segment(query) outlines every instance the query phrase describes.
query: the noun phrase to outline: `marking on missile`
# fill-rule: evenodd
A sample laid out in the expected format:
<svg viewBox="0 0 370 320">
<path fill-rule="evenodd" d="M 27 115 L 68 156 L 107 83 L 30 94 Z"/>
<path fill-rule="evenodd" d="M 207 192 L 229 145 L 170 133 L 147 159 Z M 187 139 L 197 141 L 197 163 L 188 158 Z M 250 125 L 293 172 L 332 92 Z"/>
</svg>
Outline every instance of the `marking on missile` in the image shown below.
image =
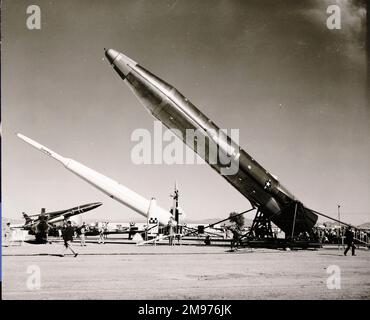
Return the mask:
<svg viewBox="0 0 370 320">
<path fill-rule="evenodd" d="M 158 219 L 157 218 L 153 218 L 153 217 L 149 219 L 149 224 L 157 224 L 158 223 Z"/>
<path fill-rule="evenodd" d="M 40 151 L 41 151 L 46 154 L 50 156 L 52 155 L 51 152 L 50 152 L 47 150 L 41 147 Z"/>
<path fill-rule="evenodd" d="M 265 182 L 264 190 L 265 189 L 267 189 L 271 187 L 271 180 L 269 180 Z"/>
</svg>

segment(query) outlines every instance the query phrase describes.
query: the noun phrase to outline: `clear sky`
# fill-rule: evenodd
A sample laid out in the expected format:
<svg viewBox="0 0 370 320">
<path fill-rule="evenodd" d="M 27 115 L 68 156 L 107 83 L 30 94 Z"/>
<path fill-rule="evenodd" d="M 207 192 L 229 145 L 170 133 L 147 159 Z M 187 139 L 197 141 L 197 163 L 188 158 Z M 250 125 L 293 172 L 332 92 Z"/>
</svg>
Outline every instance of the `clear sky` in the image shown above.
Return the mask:
<svg viewBox="0 0 370 320">
<path fill-rule="evenodd" d="M 95 219 L 134 220 L 139 216 L 103 194 L 65 169 L 61 165 L 25 144 L 14 135 L 21 132 L 61 154 L 72 158 L 116 180 L 148 198 L 154 196 L 163 207 L 170 208 L 174 181 L 179 181 L 180 203 L 189 219 L 225 217 L 232 211 L 242 211 L 251 207 L 248 201 L 207 165 L 133 165 L 130 154 L 135 143 L 130 140 L 131 132 L 139 127 L 153 130 L 153 118 L 141 105 L 103 58 L 105 47 L 121 51 L 177 88 L 220 127 L 240 129 L 240 145 L 268 170 L 279 177 L 280 181 L 308 207 L 336 217 L 339 202 L 343 220 L 357 224 L 370 221 L 370 115 L 366 83 L 365 10 L 355 1 L 273 1 L 193 0 L 71 1 L 32 1 L 41 7 L 42 29 L 30 31 L 26 27 L 26 9 L 30 2 L 5 0 L 2 4 L 2 170 L 3 216 L 19 218 L 22 211 L 34 213 L 45 207 L 51 211 L 100 200 L 105 205 L 85 215 Z M 329 30 L 326 26 L 326 7 L 334 2 L 341 7 L 342 30 Z"/>
</svg>

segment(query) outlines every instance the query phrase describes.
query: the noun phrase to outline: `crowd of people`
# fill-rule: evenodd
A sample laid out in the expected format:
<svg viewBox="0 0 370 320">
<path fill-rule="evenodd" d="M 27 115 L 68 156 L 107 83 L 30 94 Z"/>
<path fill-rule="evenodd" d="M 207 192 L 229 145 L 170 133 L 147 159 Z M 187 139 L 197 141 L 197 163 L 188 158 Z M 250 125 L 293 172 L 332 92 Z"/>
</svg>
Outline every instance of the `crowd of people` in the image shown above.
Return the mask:
<svg viewBox="0 0 370 320">
<path fill-rule="evenodd" d="M 347 228 L 345 227 L 341 227 L 335 226 L 337 227 L 315 227 L 314 232 L 317 236 L 320 243 L 325 244 L 343 244 L 345 239 L 345 235 Z M 370 230 L 362 230 L 354 229 L 354 238 L 364 243 L 369 243 L 370 235 Z"/>
<path fill-rule="evenodd" d="M 64 242 L 64 250 L 61 256 L 63 256 L 69 249 L 76 258 L 78 254 L 73 248 L 72 243 L 75 239 L 79 238 L 81 246 L 86 246 L 86 234 L 89 230 L 89 228 L 84 221 L 81 226 L 77 227 L 73 227 L 70 220 L 63 227 L 60 231 L 61 231 L 61 236 Z M 100 225 L 98 229 L 99 234 L 98 243 L 104 245 L 106 237 L 107 223 L 103 223 L 105 224 Z"/>
<path fill-rule="evenodd" d="M 333 226 L 331 227 L 323 225 L 324 226 L 317 226 L 313 229 L 311 234 L 305 233 L 295 236 L 294 240 L 309 240 L 325 244 L 334 244 L 347 245 L 344 254 L 345 256 L 351 248 L 352 255 L 355 255 L 356 243 L 370 244 L 370 230 L 362 230 L 354 228 L 341 226 Z M 80 246 L 86 246 L 86 234 L 95 231 L 99 235 L 98 242 L 100 245 L 105 243 L 107 227 L 108 223 L 103 223 L 96 226 L 96 230 L 90 230 L 90 227 L 83 222 L 81 226 L 72 226 L 71 221 L 68 221 L 63 227 L 52 231 L 57 231 L 57 235 L 63 239 L 64 247 L 63 253 L 60 255 L 63 256 L 69 249 L 75 257 L 79 254 L 74 251 L 72 244 L 74 239 L 80 239 Z M 229 238 L 231 239 L 231 249 L 234 250 L 240 245 L 240 239 L 248 232 L 248 228 L 239 229 L 237 225 L 225 226 L 225 234 L 230 234 Z M 176 224 L 172 216 L 168 223 L 166 230 L 170 246 L 174 246 L 174 241 L 177 235 L 176 230 Z M 9 244 L 11 236 L 10 223 L 7 223 L 3 231 L 3 245 L 7 246 Z M 211 239 L 209 235 L 205 239 L 205 245 L 211 245 Z M 276 237 L 277 233 L 273 231 L 273 236 Z"/>
<path fill-rule="evenodd" d="M 294 241 L 300 241 L 305 240 L 307 241 L 318 242 L 322 244 L 338 244 L 346 246 L 344 253 L 345 256 L 351 248 L 352 255 L 355 255 L 356 245 L 360 243 L 370 246 L 370 230 L 362 230 L 354 228 L 341 226 L 342 227 L 331 227 L 319 226 L 314 228 L 310 234 L 307 232 L 300 233 L 299 235 L 294 236 Z M 236 250 L 240 244 L 240 239 L 249 234 L 255 239 L 262 239 L 253 232 L 249 233 L 249 229 L 241 229 L 236 226 L 230 226 L 226 229 L 231 232 L 231 250 Z M 272 231 L 272 237 L 277 238 L 277 232 Z"/>
</svg>

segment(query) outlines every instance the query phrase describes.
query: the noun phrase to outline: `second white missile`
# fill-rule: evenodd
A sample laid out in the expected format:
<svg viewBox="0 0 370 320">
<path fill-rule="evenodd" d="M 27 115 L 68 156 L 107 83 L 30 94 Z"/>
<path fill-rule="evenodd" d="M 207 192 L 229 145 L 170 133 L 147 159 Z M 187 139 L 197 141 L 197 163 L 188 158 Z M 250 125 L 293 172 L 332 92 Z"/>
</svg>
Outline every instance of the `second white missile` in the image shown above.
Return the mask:
<svg viewBox="0 0 370 320">
<path fill-rule="evenodd" d="M 162 225 L 167 225 L 172 215 L 170 212 L 157 205 L 155 201 L 149 200 L 123 185 L 104 175 L 72 159 L 64 157 L 37 142 L 19 133 L 16 135 L 21 139 L 35 148 L 53 158 L 61 163 L 69 170 L 101 191 L 113 199 L 125 205 L 146 218 L 149 218 L 153 221 L 157 220 Z"/>
</svg>

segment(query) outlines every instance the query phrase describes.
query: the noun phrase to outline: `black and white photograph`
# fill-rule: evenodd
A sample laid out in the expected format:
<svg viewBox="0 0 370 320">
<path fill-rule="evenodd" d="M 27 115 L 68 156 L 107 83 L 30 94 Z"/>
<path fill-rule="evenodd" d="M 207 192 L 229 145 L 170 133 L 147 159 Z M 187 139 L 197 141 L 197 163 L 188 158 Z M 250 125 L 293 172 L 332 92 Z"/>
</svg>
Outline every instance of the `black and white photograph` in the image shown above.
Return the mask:
<svg viewBox="0 0 370 320">
<path fill-rule="evenodd" d="M 370 300 L 370 169 L 369 2 L 365 0 L 52 0 L 2 0 L 1 5 L 1 205 L 2 241 L 1 300 L 133 300 L 139 303 L 134 311 L 138 316 L 172 318 L 178 315 L 208 315 L 217 318 L 232 316 L 231 300 Z M 184 301 L 180 308 L 166 307 L 166 300 Z M 159 308 L 148 301 L 164 302 Z M 219 303 L 196 304 L 199 300 Z"/>
</svg>

